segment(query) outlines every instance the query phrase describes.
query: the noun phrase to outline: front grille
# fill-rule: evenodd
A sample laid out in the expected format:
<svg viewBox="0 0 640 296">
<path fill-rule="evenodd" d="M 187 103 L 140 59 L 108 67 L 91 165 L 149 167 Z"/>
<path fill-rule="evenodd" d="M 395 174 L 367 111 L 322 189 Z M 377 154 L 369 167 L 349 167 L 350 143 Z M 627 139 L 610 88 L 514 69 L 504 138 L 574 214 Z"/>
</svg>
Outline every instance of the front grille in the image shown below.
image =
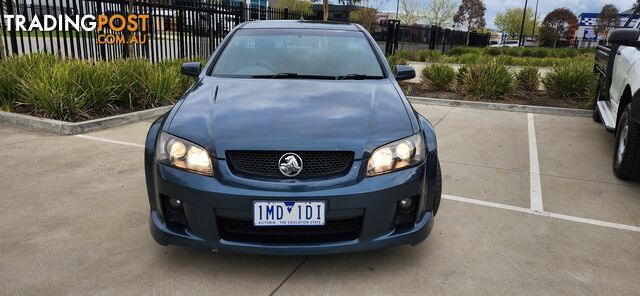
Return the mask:
<svg viewBox="0 0 640 296">
<path fill-rule="evenodd" d="M 232 170 L 236 174 L 248 177 L 267 178 L 271 179 L 276 178 L 289 178 L 280 173 L 278 160 L 287 152 L 275 151 L 226 151 L 227 162 Z M 300 179 L 306 179 L 324 177 L 345 175 L 349 170 L 353 162 L 354 153 L 346 151 L 309 151 L 305 152 L 294 152 L 301 158 L 303 165 L 302 171 L 293 178 Z"/>
<path fill-rule="evenodd" d="M 362 217 L 337 220 L 327 220 L 325 226 L 286 226 L 274 227 L 270 226 L 262 227 L 258 227 L 254 226 L 252 221 L 231 219 L 227 218 L 218 218 L 218 228 L 222 239 L 240 242 L 263 243 L 288 244 L 313 243 L 319 243 L 345 241 L 356 239 L 360 234 L 362 223 Z"/>
</svg>

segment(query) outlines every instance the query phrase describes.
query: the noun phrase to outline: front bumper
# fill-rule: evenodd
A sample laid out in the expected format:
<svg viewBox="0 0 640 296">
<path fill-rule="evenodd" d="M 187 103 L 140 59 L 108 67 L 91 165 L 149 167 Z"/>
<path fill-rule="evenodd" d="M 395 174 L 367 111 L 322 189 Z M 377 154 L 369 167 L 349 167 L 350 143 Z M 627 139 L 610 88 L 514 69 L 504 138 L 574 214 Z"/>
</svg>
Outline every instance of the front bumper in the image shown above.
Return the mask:
<svg viewBox="0 0 640 296">
<path fill-rule="evenodd" d="M 369 178 L 364 178 L 356 183 L 346 186 L 305 191 L 304 186 L 290 190 L 259 190 L 236 184 L 226 184 L 215 178 L 197 175 L 162 165 L 154 161 L 151 168 L 153 178 L 149 190 L 149 195 L 151 208 L 150 221 L 151 234 L 159 244 L 185 246 L 210 250 L 260 254 L 297 255 L 320 254 L 361 251 L 407 244 L 415 245 L 423 241 L 429 234 L 433 226 L 433 220 L 431 208 L 423 205 L 424 210 L 418 214 L 414 224 L 400 228 L 394 227 L 394 218 L 396 214 L 396 205 L 399 200 L 406 197 L 415 197 L 422 203 L 427 203 L 427 168 L 435 166 L 436 157 L 434 153 L 427 156 L 427 161 L 421 165 L 396 172 Z M 308 243 L 273 243 L 238 241 L 227 239 L 222 235 L 220 219 L 252 220 L 252 205 L 254 200 L 325 200 L 327 204 L 326 221 L 362 217 L 358 238 L 346 240 Z M 185 229 L 176 229 L 164 222 L 160 195 L 182 199 L 185 214 L 189 227 Z"/>
</svg>

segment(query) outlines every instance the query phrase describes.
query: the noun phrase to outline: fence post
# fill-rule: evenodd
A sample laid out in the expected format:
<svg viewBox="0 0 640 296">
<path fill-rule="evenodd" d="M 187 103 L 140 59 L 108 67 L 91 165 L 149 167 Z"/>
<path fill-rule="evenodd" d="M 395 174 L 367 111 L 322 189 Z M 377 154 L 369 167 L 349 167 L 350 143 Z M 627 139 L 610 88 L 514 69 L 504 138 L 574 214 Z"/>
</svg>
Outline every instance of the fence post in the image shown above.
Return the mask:
<svg viewBox="0 0 640 296">
<path fill-rule="evenodd" d="M 394 31 L 394 41 L 393 54 L 398 48 L 399 46 L 400 22 L 399 20 L 395 22 Z"/>
<path fill-rule="evenodd" d="M 430 29 L 430 35 L 429 46 L 429 50 L 433 50 L 436 48 L 437 36 L 437 27 L 434 25 L 432 25 Z"/>
<path fill-rule="evenodd" d="M 106 45 L 104 43 L 100 44 L 99 43 L 100 53 L 102 60 L 106 60 Z M 97 0 L 96 3 L 96 10 L 98 15 L 102 14 L 102 4 L 101 0 Z M 96 37 L 97 39 L 97 36 L 101 35 L 103 31 L 98 31 Z"/>
<path fill-rule="evenodd" d="M 16 29 L 16 25 L 15 20 L 14 18 L 12 29 L 9 33 L 10 37 L 11 50 L 13 54 L 17 55 L 18 53 L 18 47 Z M 7 0 L 6 3 L 6 14 L 14 14 L 13 0 Z"/>
<path fill-rule="evenodd" d="M 287 20 L 289 19 L 289 10 L 288 8 L 284 8 L 283 15 L 284 13 L 284 19 Z"/>
<path fill-rule="evenodd" d="M 184 9 L 179 7 L 178 12 L 178 17 L 176 21 L 176 30 L 178 33 L 179 58 L 183 58 L 185 57 L 185 53 L 184 26 Z"/>
<path fill-rule="evenodd" d="M 244 16 L 246 9 L 245 4 L 244 2 L 240 2 L 238 6 L 239 8 L 237 12 L 236 19 L 235 18 L 236 24 L 234 25 L 238 26 L 237 25 L 245 21 Z"/>
<path fill-rule="evenodd" d="M 387 33 L 385 45 L 385 55 L 390 55 L 394 54 L 398 46 L 399 23 L 399 21 L 395 20 L 388 20 L 387 23 Z"/>
<path fill-rule="evenodd" d="M 129 30 L 124 29 L 123 32 L 124 37 L 125 41 L 122 45 L 122 57 L 126 60 L 129 56 L 129 46 L 128 41 L 130 37 L 130 33 Z M 122 14 L 126 20 L 128 16 L 128 5 L 124 3 L 123 2 L 120 6 L 121 12 L 121 16 Z"/>
<path fill-rule="evenodd" d="M 450 29 L 446 28 L 448 29 L 445 29 L 445 33 L 443 34 L 442 47 L 442 54 L 446 53 L 445 52 L 445 47 L 447 43 L 447 37 L 448 39 Z"/>
</svg>

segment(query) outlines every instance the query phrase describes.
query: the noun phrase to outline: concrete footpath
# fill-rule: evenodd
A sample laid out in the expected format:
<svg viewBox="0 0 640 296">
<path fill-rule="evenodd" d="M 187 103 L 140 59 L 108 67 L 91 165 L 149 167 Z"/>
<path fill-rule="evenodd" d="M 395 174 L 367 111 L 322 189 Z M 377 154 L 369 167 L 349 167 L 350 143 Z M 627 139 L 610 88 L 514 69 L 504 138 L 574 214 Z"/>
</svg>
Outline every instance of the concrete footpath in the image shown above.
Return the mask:
<svg viewBox="0 0 640 296">
<path fill-rule="evenodd" d="M 427 116 L 436 127 L 443 174 L 444 198 L 431 235 L 423 244 L 369 252 L 335 255 L 300 257 L 257 256 L 207 252 L 177 247 L 161 247 L 154 242 L 148 231 L 148 204 L 144 182 L 143 145 L 150 120 L 77 136 L 63 136 L 31 131 L 0 123 L 0 202 L 4 210 L 0 218 L 0 287 L 3 295 L 393 295 L 638 295 L 640 285 L 640 184 L 620 181 L 611 172 L 614 137 L 589 118 L 522 113 L 415 104 L 416 109 Z"/>
</svg>

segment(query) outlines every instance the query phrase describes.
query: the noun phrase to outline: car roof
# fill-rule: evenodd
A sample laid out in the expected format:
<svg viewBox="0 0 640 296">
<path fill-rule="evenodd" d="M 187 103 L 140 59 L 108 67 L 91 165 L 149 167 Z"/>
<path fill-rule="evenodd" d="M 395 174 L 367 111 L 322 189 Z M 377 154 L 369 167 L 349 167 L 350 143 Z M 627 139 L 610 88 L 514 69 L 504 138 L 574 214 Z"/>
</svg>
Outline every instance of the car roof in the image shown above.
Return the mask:
<svg viewBox="0 0 640 296">
<path fill-rule="evenodd" d="M 354 24 L 350 23 L 338 22 L 324 22 L 300 20 L 267 20 L 263 21 L 255 21 L 247 22 L 241 29 L 310 29 L 333 30 L 338 30 L 359 31 L 358 27 Z"/>
</svg>

